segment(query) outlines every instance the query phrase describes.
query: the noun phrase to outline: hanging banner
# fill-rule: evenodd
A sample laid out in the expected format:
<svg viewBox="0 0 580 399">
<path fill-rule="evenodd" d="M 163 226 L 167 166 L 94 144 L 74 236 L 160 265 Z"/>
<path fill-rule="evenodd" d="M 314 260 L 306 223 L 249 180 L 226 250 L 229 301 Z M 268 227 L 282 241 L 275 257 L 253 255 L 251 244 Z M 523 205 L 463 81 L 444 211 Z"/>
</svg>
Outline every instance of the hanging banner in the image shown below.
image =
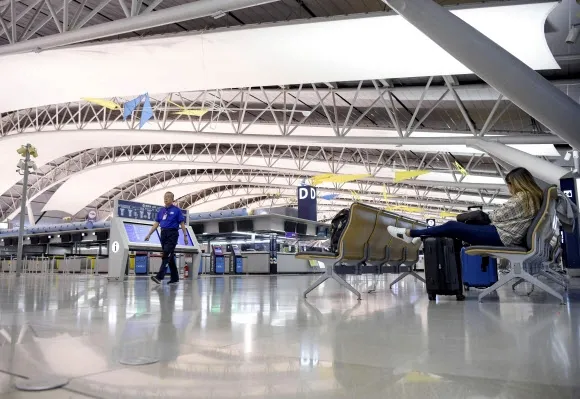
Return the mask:
<svg viewBox="0 0 580 399">
<path fill-rule="evenodd" d="M 430 171 L 426 170 L 416 170 L 412 171 L 395 171 L 395 175 L 394 182 L 398 182 L 410 179 L 426 174 L 430 173 Z"/>
<path fill-rule="evenodd" d="M 298 210 L 298 217 L 304 219 L 315 221 L 317 221 L 317 191 L 315 187 L 309 186 L 301 186 L 297 188 Z"/>
<path fill-rule="evenodd" d="M 454 217 L 454 218 L 458 216 L 458 213 L 452 212 L 443 211 L 440 213 L 440 217 L 443 218 Z"/>
<path fill-rule="evenodd" d="M 366 178 L 371 176 L 368 174 L 347 174 L 343 175 L 337 174 L 320 174 L 322 175 L 312 176 L 311 181 L 312 185 L 316 186 L 325 183 L 344 183 Z"/>
</svg>

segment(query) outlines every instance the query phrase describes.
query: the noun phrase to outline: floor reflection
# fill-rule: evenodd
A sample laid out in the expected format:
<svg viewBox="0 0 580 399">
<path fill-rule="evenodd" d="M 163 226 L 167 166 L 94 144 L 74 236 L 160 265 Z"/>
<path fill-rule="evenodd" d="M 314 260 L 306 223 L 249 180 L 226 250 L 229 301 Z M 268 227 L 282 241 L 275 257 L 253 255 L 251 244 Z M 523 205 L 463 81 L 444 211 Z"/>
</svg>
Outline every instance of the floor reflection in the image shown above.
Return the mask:
<svg viewBox="0 0 580 399">
<path fill-rule="evenodd" d="M 147 279 L 136 278 L 123 283 L 107 283 L 105 278 L 71 276 L 47 277 L 30 275 L 18 279 L 0 276 L 0 394 L 13 391 L 4 371 L 30 376 L 52 373 L 73 378 L 69 387 L 80 393 L 109 398 L 180 397 L 228 397 L 407 398 L 516 398 L 580 398 L 579 383 L 579 305 L 572 299 L 565 308 L 540 297 L 519 296 L 509 290 L 501 291 L 497 302 L 478 304 L 475 290 L 464 303 L 446 297 L 436 303 L 428 301 L 421 283 L 403 280 L 392 293 L 387 289 L 388 281 L 381 281 L 377 293 L 364 296 L 362 302 L 332 282 L 317 289 L 305 300 L 301 294 L 315 276 L 208 277 L 174 286 L 153 287 Z M 579 289 L 573 285 L 570 298 L 577 296 Z M 126 364 L 151 363 L 138 366 Z"/>
</svg>

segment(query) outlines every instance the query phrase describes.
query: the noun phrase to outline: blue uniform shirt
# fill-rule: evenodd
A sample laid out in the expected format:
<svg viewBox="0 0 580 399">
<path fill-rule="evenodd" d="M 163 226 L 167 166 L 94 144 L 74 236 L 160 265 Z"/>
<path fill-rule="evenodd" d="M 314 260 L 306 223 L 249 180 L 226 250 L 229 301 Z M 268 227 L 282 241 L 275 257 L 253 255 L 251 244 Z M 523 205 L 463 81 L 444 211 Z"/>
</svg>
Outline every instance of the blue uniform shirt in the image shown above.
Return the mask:
<svg viewBox="0 0 580 399">
<path fill-rule="evenodd" d="M 178 229 L 181 223 L 181 222 L 185 222 L 185 218 L 180 208 L 174 205 L 167 207 L 169 208 L 164 207 L 159 210 L 156 220 L 159 224 L 162 229 Z"/>
</svg>

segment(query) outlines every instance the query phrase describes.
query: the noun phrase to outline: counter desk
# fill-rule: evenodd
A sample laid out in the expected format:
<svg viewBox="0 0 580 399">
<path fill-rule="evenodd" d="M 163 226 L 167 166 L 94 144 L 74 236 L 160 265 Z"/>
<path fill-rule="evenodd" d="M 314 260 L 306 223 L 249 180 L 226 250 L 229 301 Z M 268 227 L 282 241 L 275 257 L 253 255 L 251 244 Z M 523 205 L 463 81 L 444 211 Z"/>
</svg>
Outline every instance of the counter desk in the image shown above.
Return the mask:
<svg viewBox="0 0 580 399">
<path fill-rule="evenodd" d="M 311 267 L 309 261 L 302 259 L 297 259 L 294 253 L 290 253 L 278 252 L 277 257 L 277 274 L 314 273 L 320 273 L 325 270 L 317 266 Z M 270 254 L 268 251 L 249 251 L 247 252 L 242 252 L 243 266 L 243 274 L 270 274 L 270 264 L 269 266 Z M 202 254 L 201 268 L 202 274 L 210 274 L 210 254 Z M 226 265 L 229 265 L 230 259 L 230 253 L 224 253 Z M 229 267 L 226 267 L 225 274 L 229 274 Z"/>
</svg>

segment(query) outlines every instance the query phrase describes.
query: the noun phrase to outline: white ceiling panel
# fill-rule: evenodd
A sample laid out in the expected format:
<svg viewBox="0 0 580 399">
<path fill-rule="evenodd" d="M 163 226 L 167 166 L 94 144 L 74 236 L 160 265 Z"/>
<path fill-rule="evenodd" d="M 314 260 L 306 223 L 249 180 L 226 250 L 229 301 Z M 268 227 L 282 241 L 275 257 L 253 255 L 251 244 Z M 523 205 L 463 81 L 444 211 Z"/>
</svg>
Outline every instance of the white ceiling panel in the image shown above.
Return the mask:
<svg viewBox="0 0 580 399">
<path fill-rule="evenodd" d="M 197 34 L 175 35 L 127 41 L 117 41 L 1 57 L 0 76 L 11 78 L 2 80 L 2 93 L 11 93 L 0 97 L 0 112 L 78 100 L 82 97 L 100 97 L 129 96 L 146 92 L 159 93 L 238 87 L 283 85 L 303 83 L 467 74 L 469 70 L 398 15 L 266 25 Z M 548 47 L 544 34 L 544 24 L 549 13 L 557 3 L 538 3 L 532 4 L 464 9 L 453 12 L 535 70 L 560 69 Z"/>
</svg>

